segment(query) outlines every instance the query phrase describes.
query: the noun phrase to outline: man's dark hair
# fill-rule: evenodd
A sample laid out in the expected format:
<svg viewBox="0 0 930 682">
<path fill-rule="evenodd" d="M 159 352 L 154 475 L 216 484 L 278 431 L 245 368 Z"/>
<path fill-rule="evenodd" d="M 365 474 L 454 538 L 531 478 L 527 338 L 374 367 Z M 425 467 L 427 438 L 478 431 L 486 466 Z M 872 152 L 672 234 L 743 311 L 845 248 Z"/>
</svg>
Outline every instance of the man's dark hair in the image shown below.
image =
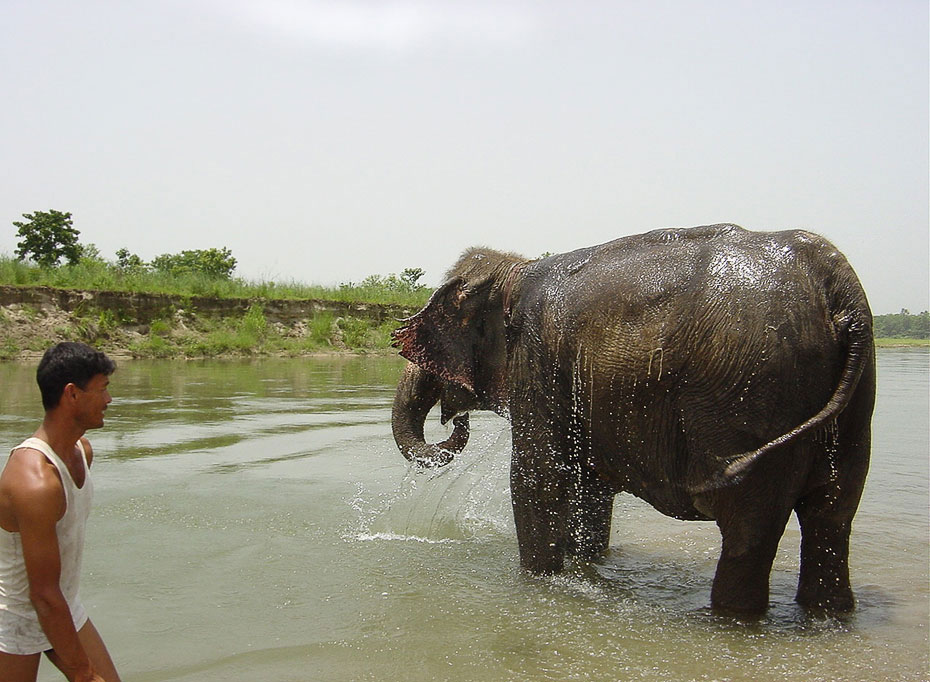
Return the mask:
<svg viewBox="0 0 930 682">
<path fill-rule="evenodd" d="M 43 406 L 47 412 L 58 405 L 66 385 L 72 383 L 84 390 L 89 382 L 97 374 L 110 375 L 117 369 L 115 363 L 103 353 L 85 344 L 77 342 L 62 342 L 48 349 L 39 364 L 36 375 L 37 382 L 41 393 Z"/>
</svg>

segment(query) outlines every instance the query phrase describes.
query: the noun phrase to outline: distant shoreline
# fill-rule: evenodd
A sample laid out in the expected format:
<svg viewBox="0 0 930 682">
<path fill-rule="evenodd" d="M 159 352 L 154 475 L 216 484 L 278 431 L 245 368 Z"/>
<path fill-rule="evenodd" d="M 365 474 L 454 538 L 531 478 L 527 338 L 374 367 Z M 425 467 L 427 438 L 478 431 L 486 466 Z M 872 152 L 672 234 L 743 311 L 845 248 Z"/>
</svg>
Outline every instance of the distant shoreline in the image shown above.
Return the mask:
<svg viewBox="0 0 930 682">
<path fill-rule="evenodd" d="M 881 348 L 930 348 L 930 339 L 898 338 L 889 338 L 876 338 L 875 343 L 876 347 Z"/>
</svg>

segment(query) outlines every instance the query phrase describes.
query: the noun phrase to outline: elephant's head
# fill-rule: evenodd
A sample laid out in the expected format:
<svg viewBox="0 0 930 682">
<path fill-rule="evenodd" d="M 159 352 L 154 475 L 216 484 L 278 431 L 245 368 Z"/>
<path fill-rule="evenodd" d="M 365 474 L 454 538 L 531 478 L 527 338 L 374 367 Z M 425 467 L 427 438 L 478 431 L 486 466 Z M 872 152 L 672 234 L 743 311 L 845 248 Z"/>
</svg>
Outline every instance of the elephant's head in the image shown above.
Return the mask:
<svg viewBox="0 0 930 682">
<path fill-rule="evenodd" d="M 423 309 L 408 319 L 393 333 L 394 345 L 400 348 L 400 355 L 410 360 L 398 385 L 393 407 L 392 424 L 395 441 L 406 458 L 428 466 L 443 466 L 466 446 L 469 434 L 468 411 L 475 409 L 491 410 L 506 416 L 507 406 L 505 322 L 505 300 L 512 291 L 517 264 L 523 261 L 518 255 L 473 249 L 465 253 Z M 425 443 L 424 423 L 429 410 L 441 400 L 441 423 L 453 420 L 454 430 L 447 440 L 437 444 Z"/>
</svg>

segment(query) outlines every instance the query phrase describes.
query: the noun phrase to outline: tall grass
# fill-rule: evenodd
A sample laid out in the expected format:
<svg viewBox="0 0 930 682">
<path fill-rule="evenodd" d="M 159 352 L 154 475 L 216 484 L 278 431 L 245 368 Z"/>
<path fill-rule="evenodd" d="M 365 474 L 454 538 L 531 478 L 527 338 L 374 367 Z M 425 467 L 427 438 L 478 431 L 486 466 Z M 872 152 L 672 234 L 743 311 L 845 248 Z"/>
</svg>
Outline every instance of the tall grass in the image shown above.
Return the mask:
<svg viewBox="0 0 930 682">
<path fill-rule="evenodd" d="M 361 283 L 347 283 L 332 287 L 294 282 L 254 282 L 241 279 L 218 279 L 191 272 L 171 274 L 146 268 L 122 269 L 99 259 L 83 259 L 77 264 L 45 269 L 10 257 L 0 255 L 0 284 L 20 286 L 47 286 L 56 288 L 98 290 L 190 296 L 279 300 L 315 299 L 356 303 L 394 304 L 420 308 L 429 298 L 430 290 L 424 287 L 399 287 L 395 278 L 370 277 Z"/>
</svg>

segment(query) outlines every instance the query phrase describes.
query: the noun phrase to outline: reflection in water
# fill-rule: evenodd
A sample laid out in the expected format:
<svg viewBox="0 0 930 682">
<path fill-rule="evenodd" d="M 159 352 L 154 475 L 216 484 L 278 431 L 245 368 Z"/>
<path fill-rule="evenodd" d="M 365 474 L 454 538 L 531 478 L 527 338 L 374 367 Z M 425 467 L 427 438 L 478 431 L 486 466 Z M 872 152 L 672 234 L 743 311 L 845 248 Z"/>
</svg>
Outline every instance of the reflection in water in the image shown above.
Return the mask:
<svg viewBox="0 0 930 682">
<path fill-rule="evenodd" d="M 860 609 L 846 621 L 808 619 L 793 605 L 799 538 L 796 523 L 788 527 L 772 575 L 772 609 L 761 622 L 750 624 L 716 618 L 706 609 L 720 541 L 714 524 L 671 520 L 632 497 L 617 498 L 610 552 L 595 564 L 573 564 L 563 576 L 536 579 L 519 571 L 508 489 L 509 431 L 504 421 L 490 414 L 473 415 L 473 439 L 446 469 L 424 472 L 412 469 L 393 446 L 389 421 L 393 388 L 404 364 L 394 358 L 336 358 L 223 362 L 124 362 L 113 379 L 114 400 L 104 429 L 90 434 L 98 454 L 93 473 L 97 492 L 85 560 L 84 600 L 128 681 L 329 680 L 926 680 L 928 671 L 928 353 L 883 351 L 880 355 L 873 466 L 853 533 L 852 572 Z M 33 429 L 39 416 L 33 367 L 0 364 L 0 431 L 11 446 Z M 428 437 L 436 441 L 449 432 L 431 418 Z M 58 673 L 43 667 L 40 681 L 58 680 Z"/>
</svg>

